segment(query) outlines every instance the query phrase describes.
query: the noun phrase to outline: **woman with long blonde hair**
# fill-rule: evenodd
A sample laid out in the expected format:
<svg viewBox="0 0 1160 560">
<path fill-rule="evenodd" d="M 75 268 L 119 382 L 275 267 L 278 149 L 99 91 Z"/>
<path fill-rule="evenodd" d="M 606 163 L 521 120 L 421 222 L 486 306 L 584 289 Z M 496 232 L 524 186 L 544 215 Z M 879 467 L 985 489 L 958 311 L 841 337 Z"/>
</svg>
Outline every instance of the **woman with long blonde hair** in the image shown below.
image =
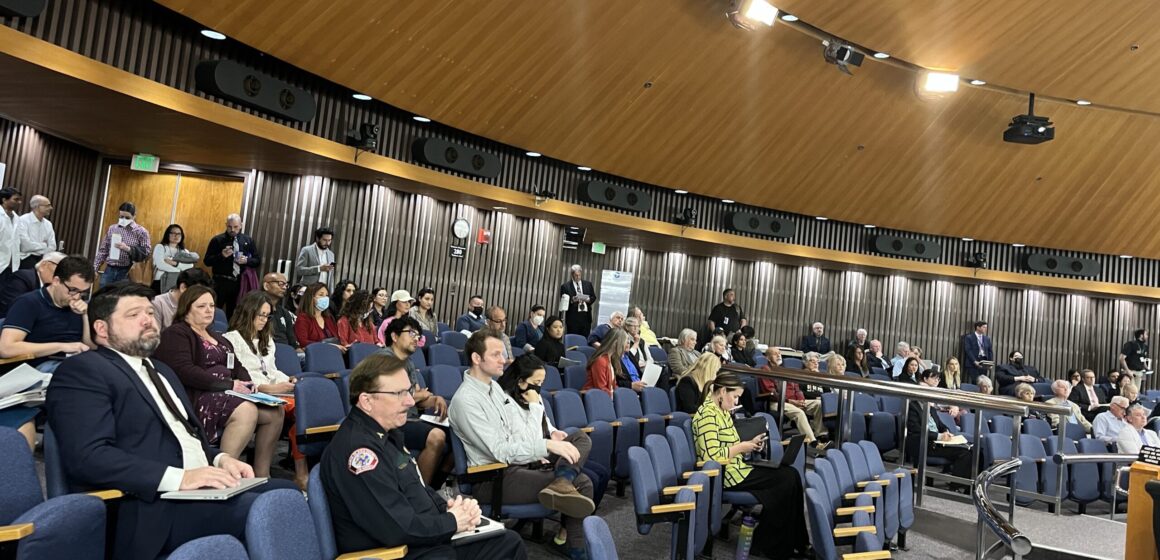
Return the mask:
<svg viewBox="0 0 1160 560">
<path fill-rule="evenodd" d="M 959 389 L 961 385 L 961 370 L 959 362 L 956 357 L 951 356 L 947 359 L 944 366 L 939 386 L 950 389 Z"/>
<path fill-rule="evenodd" d="M 721 362 L 719 357 L 712 353 L 707 352 L 700 355 L 696 361 L 686 370 L 685 375 L 678 380 L 675 391 L 677 410 L 691 414 L 695 414 L 705 397 L 705 388 L 711 385 L 721 368 Z"/>
</svg>

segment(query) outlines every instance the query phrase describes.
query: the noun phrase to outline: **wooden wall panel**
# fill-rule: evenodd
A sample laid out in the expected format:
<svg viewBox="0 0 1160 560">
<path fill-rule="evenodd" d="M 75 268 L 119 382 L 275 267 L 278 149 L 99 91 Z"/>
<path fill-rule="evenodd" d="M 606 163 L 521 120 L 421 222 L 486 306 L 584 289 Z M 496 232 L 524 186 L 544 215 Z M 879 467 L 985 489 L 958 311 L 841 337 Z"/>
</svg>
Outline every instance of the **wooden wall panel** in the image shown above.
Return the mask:
<svg viewBox="0 0 1160 560">
<path fill-rule="evenodd" d="M 224 230 L 225 217 L 231 213 L 240 213 L 243 198 L 244 184 L 241 179 L 222 178 L 193 175 L 182 173 L 180 180 L 172 223 L 181 224 L 186 236 L 186 245 L 188 249 L 196 252 L 203 257 L 210 239 Z M 154 239 L 155 244 L 161 242 L 160 236 L 163 231 L 159 229 Z"/>
<path fill-rule="evenodd" d="M 91 251 L 94 256 L 108 227 L 117 221 L 120 203 L 127 202 L 133 203 L 137 209 L 136 222 L 150 233 L 150 250 L 159 240 L 172 215 L 174 198 L 177 192 L 179 175 L 170 173 L 148 173 L 132 171 L 127 167 L 118 165 L 110 168 L 109 179 L 105 198 L 104 211 L 100 224 L 100 236 L 95 240 Z M 150 259 L 134 266 L 130 274 L 134 280 L 149 284 L 152 280 L 152 264 Z"/>
</svg>

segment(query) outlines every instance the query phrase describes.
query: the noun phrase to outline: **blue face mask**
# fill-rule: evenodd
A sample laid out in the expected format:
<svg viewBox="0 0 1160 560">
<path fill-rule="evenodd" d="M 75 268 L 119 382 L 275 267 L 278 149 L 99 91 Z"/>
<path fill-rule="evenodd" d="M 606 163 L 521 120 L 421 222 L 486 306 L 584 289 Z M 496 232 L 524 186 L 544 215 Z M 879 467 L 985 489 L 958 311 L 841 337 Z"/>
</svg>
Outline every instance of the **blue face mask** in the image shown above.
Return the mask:
<svg viewBox="0 0 1160 560">
<path fill-rule="evenodd" d="M 328 309 L 330 301 L 328 296 L 318 297 L 315 304 L 316 308 L 320 311 L 324 311 Z"/>
</svg>

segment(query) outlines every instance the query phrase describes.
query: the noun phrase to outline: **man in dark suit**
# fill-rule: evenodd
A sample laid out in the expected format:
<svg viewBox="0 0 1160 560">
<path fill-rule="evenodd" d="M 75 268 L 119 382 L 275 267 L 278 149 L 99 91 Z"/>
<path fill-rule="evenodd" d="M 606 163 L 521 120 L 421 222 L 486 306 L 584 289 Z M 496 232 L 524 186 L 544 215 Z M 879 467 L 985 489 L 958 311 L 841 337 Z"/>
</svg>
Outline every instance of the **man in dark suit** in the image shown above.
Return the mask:
<svg viewBox="0 0 1160 560">
<path fill-rule="evenodd" d="M 1009 353 L 1009 363 L 998 367 L 996 373 L 996 380 L 998 384 L 998 392 L 1004 395 L 1015 396 L 1015 387 L 1022 382 L 1030 384 L 1046 382 L 1034 366 L 1024 364 L 1024 358 L 1021 352 L 1017 350 Z"/>
<path fill-rule="evenodd" d="M 114 559 L 152 559 L 198 537 L 227 533 L 243 540 L 247 514 L 259 490 L 294 487 L 287 481 L 274 481 L 224 501 L 172 501 L 159 498 L 166 491 L 234 487 L 241 478 L 254 477 L 252 466 L 212 448 L 180 382 L 171 369 L 148 358 L 160 341 L 148 287 L 123 281 L 103 288 L 88 305 L 91 328 L 99 349 L 78 354 L 64 361 L 55 372 L 46 400 L 49 421 L 59 445 L 61 459 L 72 490 L 111 488 L 126 493 L 119 506 L 113 553 Z"/>
<path fill-rule="evenodd" d="M 973 379 L 986 373 L 987 369 L 981 362 L 994 362 L 994 356 L 992 343 L 990 338 L 987 334 L 989 326 L 986 322 L 980 321 L 975 323 L 973 332 L 962 335 L 961 344 L 962 355 L 961 362 L 967 378 Z"/>
<path fill-rule="evenodd" d="M 577 334 L 588 337 L 592 330 L 592 307 L 597 299 L 592 283 L 582 279 L 583 269 L 578 265 L 573 265 L 570 270 L 571 280 L 562 284 L 560 288 L 561 303 L 567 301 L 566 310 L 562 304 L 560 309 L 565 312 L 566 333 L 571 334 Z"/>
<path fill-rule="evenodd" d="M 38 289 L 51 282 L 57 264 L 68 255 L 53 251 L 44 255 L 32 269 L 21 269 L 12 274 L 8 281 L 0 292 L 0 318 L 6 317 L 9 307 L 20 296 Z"/>
<path fill-rule="evenodd" d="M 1084 369 L 1081 373 L 1081 383 L 1072 389 L 1068 399 L 1079 406 L 1085 418 L 1090 422 L 1102 409 L 1097 405 L 1109 403 L 1110 396 L 1105 394 L 1100 388 L 1095 385 L 1095 372 L 1089 369 Z"/>
<path fill-rule="evenodd" d="M 226 231 L 211 238 L 204 257 L 205 264 L 211 268 L 218 305 L 226 312 L 227 317 L 231 316 L 237 304 L 239 293 L 241 276 L 246 269 L 259 269 L 261 262 L 261 255 L 253 239 L 242 232 L 243 224 L 240 215 L 232 214 L 226 218 Z"/>
</svg>

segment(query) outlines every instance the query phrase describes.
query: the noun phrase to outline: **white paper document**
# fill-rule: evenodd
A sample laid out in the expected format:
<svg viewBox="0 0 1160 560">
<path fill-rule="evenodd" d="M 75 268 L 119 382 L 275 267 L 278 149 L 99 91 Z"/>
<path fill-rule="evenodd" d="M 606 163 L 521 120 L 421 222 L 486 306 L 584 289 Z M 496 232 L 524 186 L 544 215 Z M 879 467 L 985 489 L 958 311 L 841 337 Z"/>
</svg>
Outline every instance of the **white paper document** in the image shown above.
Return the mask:
<svg viewBox="0 0 1160 560">
<path fill-rule="evenodd" d="M 645 366 L 641 380 L 646 383 L 647 386 L 651 387 L 655 387 L 660 375 L 662 371 L 662 367 L 654 363 L 650 363 Z"/>
<path fill-rule="evenodd" d="M 110 247 L 107 259 L 109 261 L 115 261 L 119 259 L 121 255 L 121 250 L 117 246 L 122 240 L 121 234 L 114 233 L 110 237 Z"/>
</svg>

